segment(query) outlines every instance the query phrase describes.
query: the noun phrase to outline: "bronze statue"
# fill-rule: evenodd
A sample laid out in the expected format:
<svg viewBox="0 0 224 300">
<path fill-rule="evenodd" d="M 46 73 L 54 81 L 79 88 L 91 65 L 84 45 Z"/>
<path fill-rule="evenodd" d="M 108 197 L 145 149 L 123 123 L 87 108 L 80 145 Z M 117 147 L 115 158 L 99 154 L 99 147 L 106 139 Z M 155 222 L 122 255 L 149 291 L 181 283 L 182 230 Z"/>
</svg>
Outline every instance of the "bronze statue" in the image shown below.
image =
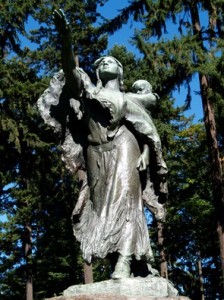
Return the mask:
<svg viewBox="0 0 224 300">
<path fill-rule="evenodd" d="M 73 226 L 74 234 L 80 242 L 84 260 L 91 262 L 93 256 L 103 258 L 111 253 L 118 252 L 118 257 L 112 277 L 115 279 L 131 277 L 131 261 L 134 256 L 136 260 L 154 261 L 143 207 L 144 193 L 146 205 L 156 213 L 160 210 L 159 219 L 163 217 L 162 205 L 158 203 L 158 197 L 155 192 L 167 194 L 166 180 L 167 168 L 162 156 L 160 139 L 147 109 L 146 105 L 154 105 L 157 96 L 149 90 L 138 92 L 139 87 L 132 93 L 123 93 L 123 67 L 117 59 L 110 56 L 102 57 L 95 62 L 97 81 L 97 86 L 93 85 L 88 75 L 81 69 L 77 67 L 73 52 L 69 26 L 62 11 L 54 10 L 54 19 L 57 29 L 62 39 L 62 51 L 63 71 L 58 72 L 51 81 L 50 86 L 37 102 L 41 114 L 45 121 L 52 126 L 61 134 L 63 154 L 63 159 L 72 172 L 83 169 L 84 175 L 80 195 L 73 213 Z M 154 175 L 150 175 L 151 161 L 154 166 Z M 151 180 L 151 176 L 155 178 L 155 180 Z"/>
</svg>

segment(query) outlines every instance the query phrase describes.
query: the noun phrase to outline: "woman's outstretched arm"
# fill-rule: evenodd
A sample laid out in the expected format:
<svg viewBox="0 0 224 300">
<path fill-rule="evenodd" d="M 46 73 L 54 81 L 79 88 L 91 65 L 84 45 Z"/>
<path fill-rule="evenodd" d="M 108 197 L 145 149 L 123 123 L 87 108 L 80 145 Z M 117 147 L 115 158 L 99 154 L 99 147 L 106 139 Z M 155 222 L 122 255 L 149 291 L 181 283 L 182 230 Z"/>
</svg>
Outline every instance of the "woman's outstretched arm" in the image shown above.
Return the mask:
<svg viewBox="0 0 224 300">
<path fill-rule="evenodd" d="M 57 30 L 61 37 L 62 43 L 62 64 L 66 79 L 66 83 L 72 88 L 73 92 L 79 96 L 81 88 L 81 81 L 80 76 L 76 69 L 76 63 L 72 45 L 70 27 L 68 22 L 66 19 L 64 12 L 61 10 L 54 10 L 53 15 L 53 19 Z"/>
</svg>

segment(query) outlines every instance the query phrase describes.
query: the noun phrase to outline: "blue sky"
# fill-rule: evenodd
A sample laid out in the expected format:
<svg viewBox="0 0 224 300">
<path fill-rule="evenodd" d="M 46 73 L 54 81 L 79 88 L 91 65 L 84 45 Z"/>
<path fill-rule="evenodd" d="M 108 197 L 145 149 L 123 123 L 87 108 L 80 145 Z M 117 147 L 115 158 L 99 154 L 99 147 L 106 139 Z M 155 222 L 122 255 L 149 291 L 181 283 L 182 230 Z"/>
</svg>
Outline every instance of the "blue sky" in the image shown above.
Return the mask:
<svg viewBox="0 0 224 300">
<path fill-rule="evenodd" d="M 136 22 L 133 22 L 133 20 L 129 20 L 128 24 L 123 25 L 121 29 L 111 36 L 109 36 L 109 40 L 108 49 L 112 48 L 115 44 L 123 45 L 127 47 L 129 51 L 135 53 L 136 55 L 140 55 L 139 51 L 137 50 L 135 46 L 133 46 L 130 41 L 131 37 L 134 33 L 135 29 L 141 29 L 141 24 Z M 120 9 L 125 8 L 128 4 L 128 0 L 116 1 L 116 5 L 115 6 L 115 1 L 111 0 L 109 0 L 103 7 L 99 7 L 99 13 L 101 13 L 103 17 L 111 19 L 112 18 L 116 17 L 118 14 Z"/>
</svg>

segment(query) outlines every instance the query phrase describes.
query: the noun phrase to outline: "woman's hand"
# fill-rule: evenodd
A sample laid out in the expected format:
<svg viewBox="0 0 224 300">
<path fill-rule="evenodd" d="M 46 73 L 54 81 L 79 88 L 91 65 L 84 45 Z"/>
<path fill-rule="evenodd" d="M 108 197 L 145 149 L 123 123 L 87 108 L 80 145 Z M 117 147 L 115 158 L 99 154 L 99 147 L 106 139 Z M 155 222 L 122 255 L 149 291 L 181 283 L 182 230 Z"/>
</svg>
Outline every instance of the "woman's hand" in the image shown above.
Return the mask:
<svg viewBox="0 0 224 300">
<path fill-rule="evenodd" d="M 76 61 L 74 54 L 72 43 L 70 28 L 69 23 L 66 18 L 64 13 L 63 10 L 59 9 L 60 10 L 54 10 L 53 14 L 53 18 L 56 28 L 60 35 L 61 39 L 61 47 L 62 67 L 65 74 L 66 82 L 66 84 L 70 87 L 73 92 L 74 98 L 77 99 L 80 95 L 82 85 L 81 81 L 81 77 L 79 73 L 76 69 L 77 66 Z"/>
<path fill-rule="evenodd" d="M 149 149 L 147 145 L 144 145 L 144 148 L 143 152 L 138 160 L 137 165 L 137 169 L 139 169 L 139 171 L 145 171 L 147 168 L 149 164 Z"/>
<path fill-rule="evenodd" d="M 64 13 L 63 10 L 59 9 L 60 10 L 54 10 L 53 15 L 53 19 L 57 30 L 62 36 L 62 37 L 67 34 L 70 34 L 70 28 L 69 23 L 66 18 Z"/>
</svg>

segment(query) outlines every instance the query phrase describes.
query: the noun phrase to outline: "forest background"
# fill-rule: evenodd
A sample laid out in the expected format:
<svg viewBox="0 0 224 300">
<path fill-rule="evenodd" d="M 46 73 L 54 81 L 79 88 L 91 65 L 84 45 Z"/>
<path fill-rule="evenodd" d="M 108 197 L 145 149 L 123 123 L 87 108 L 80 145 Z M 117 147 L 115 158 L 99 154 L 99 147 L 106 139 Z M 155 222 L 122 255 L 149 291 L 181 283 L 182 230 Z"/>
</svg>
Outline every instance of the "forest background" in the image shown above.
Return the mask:
<svg viewBox="0 0 224 300">
<path fill-rule="evenodd" d="M 0 228 L 0 299 L 41 299 L 59 294 L 70 285 L 84 282 L 85 276 L 78 244 L 72 235 L 71 215 L 77 196 L 79 183 L 76 175 L 70 174 L 61 160 L 60 139 L 40 118 L 36 105 L 37 100 L 47 87 L 52 75 L 61 68 L 60 53 L 60 43 L 52 19 L 52 12 L 55 7 L 63 8 L 71 25 L 75 53 L 79 55 L 79 64 L 95 80 L 92 64 L 98 57 L 109 53 L 121 61 L 124 67 L 126 91 L 130 91 L 132 83 L 137 79 L 142 78 L 149 80 L 160 99 L 153 118 L 161 137 L 164 153 L 169 169 L 169 197 L 166 202 L 167 216 L 161 237 L 161 225 L 150 217 L 149 231 L 156 260 L 154 266 L 161 270 L 161 275 L 169 278 L 182 294 L 194 299 L 223 299 L 224 249 L 223 223 L 224 219 L 223 167 L 224 145 L 224 86 L 223 73 L 224 3 L 220 0 L 199 1 L 177 0 L 158 0 L 120 1 L 121 10 L 117 12 L 118 4 L 111 0 L 61 1 L 45 1 L 0 1 L 0 44 L 0 109 L 1 113 L 0 126 L 0 211 L 1 215 Z M 107 260 L 94 260 L 93 265 L 93 279 L 99 281 L 109 277 L 111 270 Z M 194 118 L 190 116 L 195 103 L 203 108 L 202 116 Z M 127 36 L 132 39 L 132 45 L 124 41 Z M 114 15 L 109 14 L 113 7 Z M 116 45 L 112 45 L 114 38 Z"/>
</svg>

